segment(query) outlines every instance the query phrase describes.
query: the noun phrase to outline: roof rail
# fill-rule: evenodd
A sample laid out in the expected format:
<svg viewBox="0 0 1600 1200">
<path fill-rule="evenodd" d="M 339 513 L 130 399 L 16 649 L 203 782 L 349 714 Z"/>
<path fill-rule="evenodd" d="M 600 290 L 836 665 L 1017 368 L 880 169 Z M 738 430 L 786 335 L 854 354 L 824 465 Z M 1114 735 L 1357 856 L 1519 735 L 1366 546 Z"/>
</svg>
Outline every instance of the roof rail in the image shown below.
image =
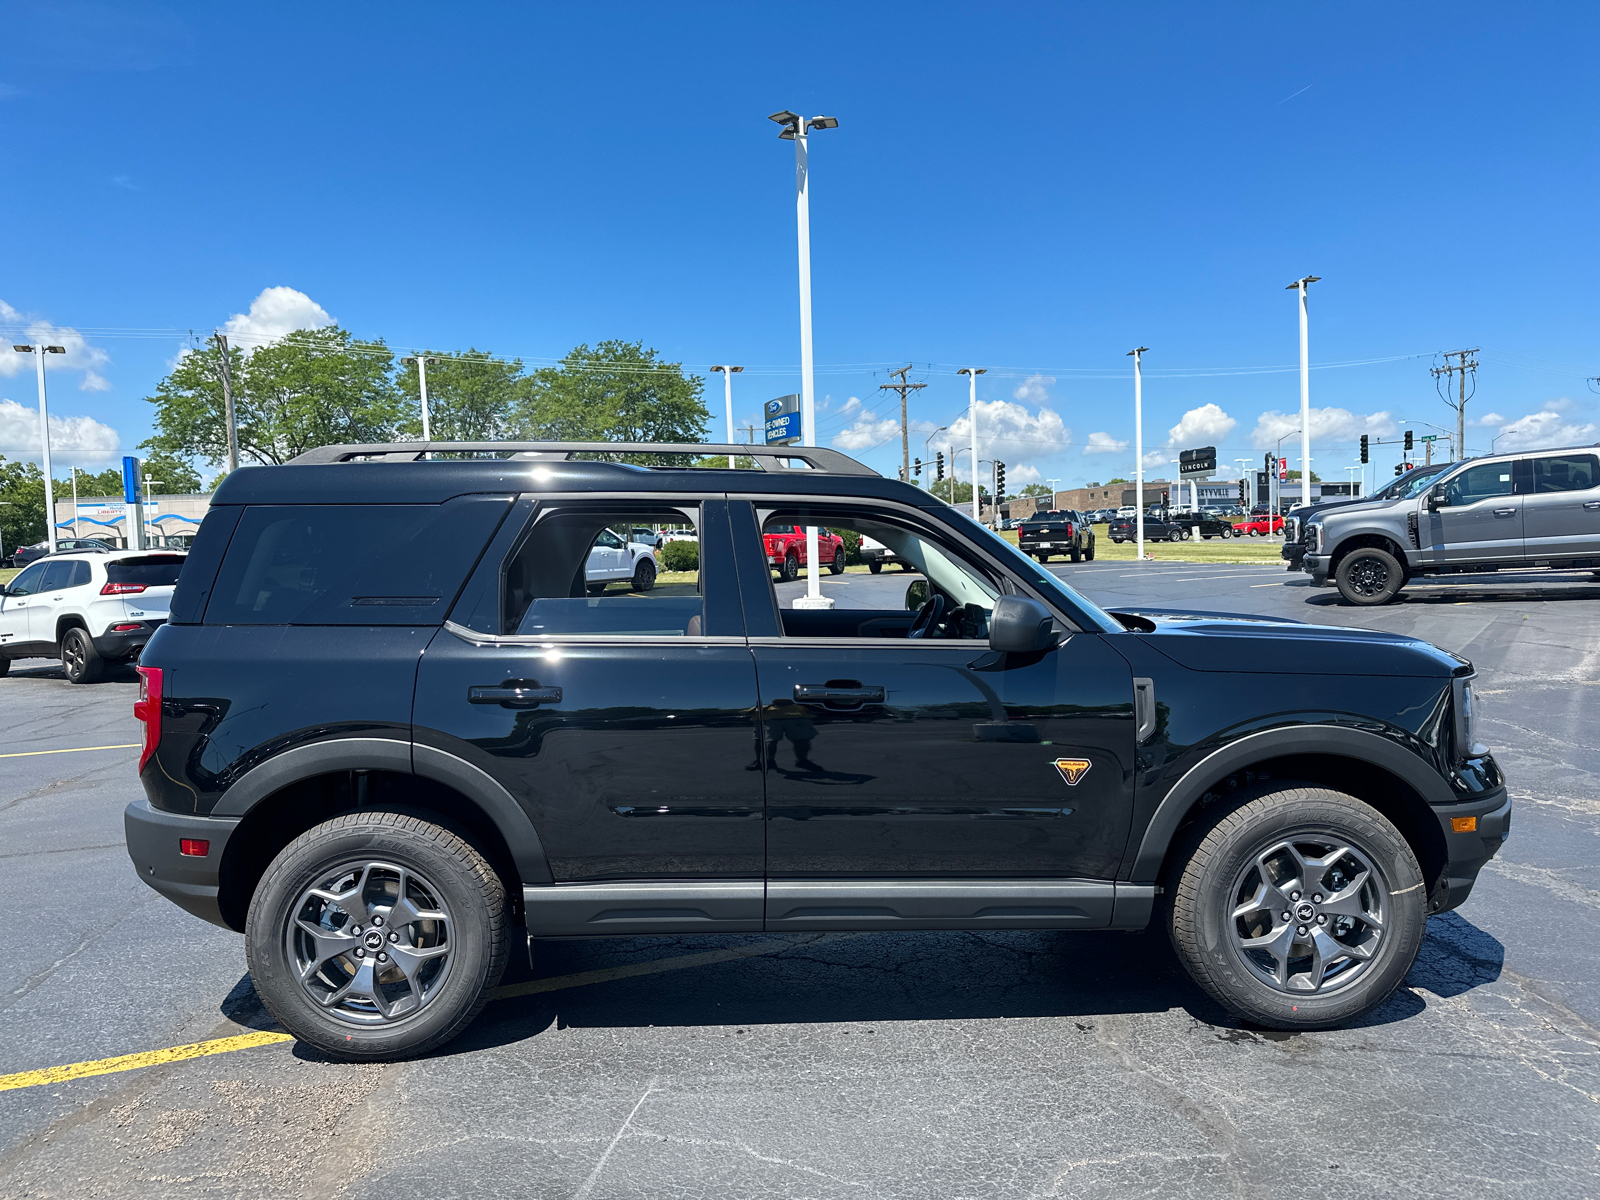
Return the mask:
<svg viewBox="0 0 1600 1200">
<path fill-rule="evenodd" d="M 428 442 L 414 441 L 397 443 L 329 445 L 303 452 L 286 465 L 305 465 L 373 461 L 416 462 L 431 454 L 483 454 L 523 460 L 572 460 L 579 454 L 608 453 L 715 456 L 731 455 L 752 460 L 764 471 L 808 470 L 836 474 L 878 476 L 878 472 L 835 450 L 813 447 L 791 446 L 765 446 L 746 444 L 498 441 Z M 792 462 L 804 463 L 802 467 L 791 466 Z"/>
</svg>

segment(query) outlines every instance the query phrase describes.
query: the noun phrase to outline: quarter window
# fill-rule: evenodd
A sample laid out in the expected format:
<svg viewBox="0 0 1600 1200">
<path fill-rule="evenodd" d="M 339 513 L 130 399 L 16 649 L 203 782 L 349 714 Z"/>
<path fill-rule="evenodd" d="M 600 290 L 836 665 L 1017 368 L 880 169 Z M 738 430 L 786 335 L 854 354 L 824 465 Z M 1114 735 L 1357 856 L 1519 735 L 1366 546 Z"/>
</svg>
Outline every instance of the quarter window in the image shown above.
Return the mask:
<svg viewBox="0 0 1600 1200">
<path fill-rule="evenodd" d="M 1538 458 L 1534 459 L 1534 492 L 1541 493 L 1589 490 L 1600 483 L 1600 458 L 1592 454 L 1573 454 Z"/>
</svg>

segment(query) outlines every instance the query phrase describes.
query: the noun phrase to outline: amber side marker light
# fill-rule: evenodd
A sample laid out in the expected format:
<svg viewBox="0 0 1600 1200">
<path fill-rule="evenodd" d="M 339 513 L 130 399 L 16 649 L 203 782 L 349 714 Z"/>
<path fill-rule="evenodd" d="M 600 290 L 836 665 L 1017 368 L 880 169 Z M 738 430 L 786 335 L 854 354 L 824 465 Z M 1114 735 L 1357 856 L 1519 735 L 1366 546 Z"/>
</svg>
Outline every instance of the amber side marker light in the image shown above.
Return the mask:
<svg viewBox="0 0 1600 1200">
<path fill-rule="evenodd" d="M 209 851 L 209 839 L 196 839 L 182 838 L 180 842 L 180 854 L 184 856 L 205 857 Z"/>
<path fill-rule="evenodd" d="M 1457 817 L 1451 819 L 1452 828 L 1455 833 L 1468 833 L 1475 832 L 1477 828 L 1477 816 Z"/>
</svg>

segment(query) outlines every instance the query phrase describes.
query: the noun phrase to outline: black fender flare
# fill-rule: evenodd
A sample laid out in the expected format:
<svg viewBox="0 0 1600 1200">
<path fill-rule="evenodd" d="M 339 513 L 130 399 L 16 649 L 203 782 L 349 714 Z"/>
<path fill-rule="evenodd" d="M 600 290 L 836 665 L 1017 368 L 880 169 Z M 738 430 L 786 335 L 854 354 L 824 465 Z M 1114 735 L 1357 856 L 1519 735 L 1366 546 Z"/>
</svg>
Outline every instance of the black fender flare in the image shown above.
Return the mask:
<svg viewBox="0 0 1600 1200">
<path fill-rule="evenodd" d="M 1454 803 L 1460 799 L 1430 765 L 1413 752 L 1387 738 L 1368 731 L 1341 726 L 1320 724 L 1282 727 L 1251 734 L 1220 747 L 1188 769 L 1159 803 L 1144 831 L 1129 872 L 1131 881 L 1156 882 L 1172 840 L 1186 815 L 1215 784 L 1239 770 L 1288 753 L 1329 755 L 1353 759 L 1382 769 L 1412 787 L 1429 805 Z"/>
<path fill-rule="evenodd" d="M 448 752 L 396 739 L 364 737 L 335 739 L 303 745 L 284 751 L 245 773 L 226 791 L 211 815 L 218 817 L 244 817 L 258 802 L 290 785 L 315 776 L 348 770 L 383 770 L 429 778 L 453 788 L 478 805 L 503 837 L 523 884 L 549 884 L 554 881 L 541 840 L 528 815 L 507 790 L 486 772 Z"/>
</svg>

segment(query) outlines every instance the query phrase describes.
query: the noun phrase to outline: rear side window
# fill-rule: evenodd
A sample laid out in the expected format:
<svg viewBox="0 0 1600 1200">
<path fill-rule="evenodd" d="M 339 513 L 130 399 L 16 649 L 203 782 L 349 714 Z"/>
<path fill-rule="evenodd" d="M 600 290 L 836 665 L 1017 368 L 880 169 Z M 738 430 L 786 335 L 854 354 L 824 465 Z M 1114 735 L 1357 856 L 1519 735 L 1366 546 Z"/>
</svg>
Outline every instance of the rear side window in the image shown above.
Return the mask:
<svg viewBox="0 0 1600 1200">
<path fill-rule="evenodd" d="M 1592 454 L 1573 454 L 1534 459 L 1534 492 L 1539 493 L 1588 490 L 1600 483 L 1600 458 Z"/>
<path fill-rule="evenodd" d="M 108 582 L 120 584 L 135 584 L 147 587 L 176 585 L 185 558 L 180 555 L 154 555 L 142 558 L 118 560 L 106 563 Z"/>
<path fill-rule="evenodd" d="M 298 625 L 441 625 L 455 595 L 509 507 L 510 496 L 461 497 L 440 505 L 316 505 L 252 506 L 245 509 L 234 532 L 206 608 L 205 624 Z"/>
</svg>

